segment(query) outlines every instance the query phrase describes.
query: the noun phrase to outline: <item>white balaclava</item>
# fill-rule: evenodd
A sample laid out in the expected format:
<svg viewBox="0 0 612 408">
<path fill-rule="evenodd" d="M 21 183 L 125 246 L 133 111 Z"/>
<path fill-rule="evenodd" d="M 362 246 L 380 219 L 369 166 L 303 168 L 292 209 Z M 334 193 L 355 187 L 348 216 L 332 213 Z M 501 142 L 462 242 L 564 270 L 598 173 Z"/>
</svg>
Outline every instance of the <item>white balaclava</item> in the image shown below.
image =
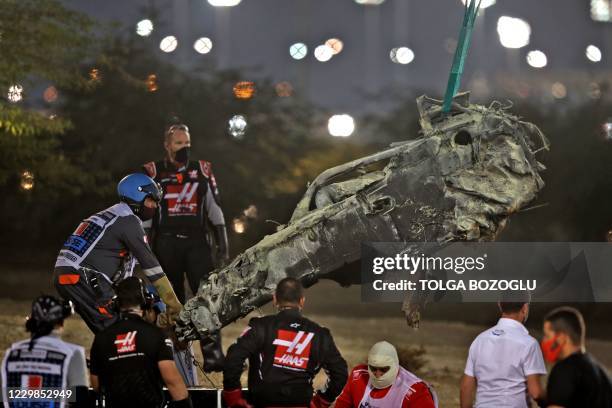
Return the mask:
<svg viewBox="0 0 612 408">
<path fill-rule="evenodd" d="M 396 349 L 393 345 L 385 341 L 381 341 L 373 345 L 368 354 L 368 364 L 369 380 L 372 387 L 378 389 L 387 388 L 393 384 L 397 376 L 399 369 L 399 361 Z M 380 367 L 390 367 L 389 370 L 378 378 L 375 377 L 369 366 Z"/>
</svg>

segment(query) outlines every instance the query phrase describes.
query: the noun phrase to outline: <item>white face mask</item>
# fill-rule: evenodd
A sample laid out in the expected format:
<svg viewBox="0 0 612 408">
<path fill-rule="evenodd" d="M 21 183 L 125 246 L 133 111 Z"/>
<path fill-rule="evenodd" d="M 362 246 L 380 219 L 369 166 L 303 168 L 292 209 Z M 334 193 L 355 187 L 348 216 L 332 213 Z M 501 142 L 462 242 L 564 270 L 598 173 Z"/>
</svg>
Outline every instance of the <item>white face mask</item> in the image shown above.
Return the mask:
<svg viewBox="0 0 612 408">
<path fill-rule="evenodd" d="M 396 350 L 393 345 L 385 341 L 375 344 L 370 350 L 368 357 L 368 368 L 370 385 L 374 388 L 379 389 L 387 388 L 394 383 L 399 371 L 399 360 Z M 369 366 L 380 367 L 391 367 L 388 371 L 379 377 L 375 377 L 374 373 L 370 370 Z"/>
</svg>

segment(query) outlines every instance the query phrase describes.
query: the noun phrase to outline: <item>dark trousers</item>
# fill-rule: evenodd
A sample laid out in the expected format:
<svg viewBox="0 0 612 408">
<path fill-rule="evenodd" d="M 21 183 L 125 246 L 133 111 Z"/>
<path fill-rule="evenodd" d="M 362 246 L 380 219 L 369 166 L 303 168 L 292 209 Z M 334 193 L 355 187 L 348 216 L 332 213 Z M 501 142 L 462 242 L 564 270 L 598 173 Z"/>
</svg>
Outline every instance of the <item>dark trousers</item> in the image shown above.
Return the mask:
<svg viewBox="0 0 612 408">
<path fill-rule="evenodd" d="M 310 401 L 313 394 L 313 389 L 310 383 L 286 385 L 275 383 L 261 384 L 254 386 L 250 386 L 250 399 L 255 408 L 281 407 L 300 408 L 306 408 L 310 406 Z"/>
<path fill-rule="evenodd" d="M 158 233 L 155 240 L 154 251 L 176 294 L 181 303 L 185 303 L 184 276 L 186 273 L 189 286 L 193 294 L 197 293 L 201 280 L 207 278 L 213 267 L 210 248 L 204 237 L 200 235 L 193 236 L 174 234 Z"/>
<path fill-rule="evenodd" d="M 68 267 L 62 267 L 54 270 L 54 284 L 58 292 L 62 298 L 72 301 L 76 310 L 94 334 L 99 332 L 115 322 L 119 317 L 117 312 L 111 307 L 112 299 L 115 294 L 114 290 L 111 284 L 97 272 L 85 269 L 76 269 Z"/>
</svg>

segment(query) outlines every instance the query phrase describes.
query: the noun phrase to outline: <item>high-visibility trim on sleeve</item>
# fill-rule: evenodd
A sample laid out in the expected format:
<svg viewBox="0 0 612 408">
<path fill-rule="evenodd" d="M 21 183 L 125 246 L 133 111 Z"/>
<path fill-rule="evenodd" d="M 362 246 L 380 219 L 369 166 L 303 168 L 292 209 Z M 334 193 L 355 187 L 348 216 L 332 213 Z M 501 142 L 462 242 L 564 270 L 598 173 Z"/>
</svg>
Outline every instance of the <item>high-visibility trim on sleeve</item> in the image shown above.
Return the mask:
<svg viewBox="0 0 612 408">
<path fill-rule="evenodd" d="M 164 276 L 165 275 L 161 266 L 157 266 L 152 268 L 147 269 L 143 269 L 143 271 L 146 277 L 152 282 Z"/>
</svg>

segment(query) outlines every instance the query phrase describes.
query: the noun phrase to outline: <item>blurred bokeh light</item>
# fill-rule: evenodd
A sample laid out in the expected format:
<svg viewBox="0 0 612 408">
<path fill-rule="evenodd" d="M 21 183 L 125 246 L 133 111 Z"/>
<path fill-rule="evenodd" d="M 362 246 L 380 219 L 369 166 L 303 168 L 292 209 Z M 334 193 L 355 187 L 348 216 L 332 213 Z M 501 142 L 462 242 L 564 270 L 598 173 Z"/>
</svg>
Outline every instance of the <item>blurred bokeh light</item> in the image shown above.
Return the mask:
<svg viewBox="0 0 612 408">
<path fill-rule="evenodd" d="M 308 51 L 308 47 L 304 43 L 298 42 L 299 43 L 295 43 L 290 46 L 289 51 L 290 55 L 293 59 L 300 60 L 306 57 Z"/>
<path fill-rule="evenodd" d="M 324 44 L 325 45 L 320 45 L 315 48 L 314 54 L 316 59 L 320 62 L 326 62 L 330 60 L 333 56 L 334 55 L 334 51 L 328 46 Z"/>
<path fill-rule="evenodd" d="M 174 36 L 166 36 L 161 40 L 160 44 L 160 48 L 163 52 L 170 53 L 176 50 L 178 43 L 177 38 Z"/>
<path fill-rule="evenodd" d="M 242 115 L 234 115 L 228 122 L 228 130 L 230 134 L 235 138 L 240 139 L 245 135 L 247 126 L 247 122 L 246 118 Z"/>
<path fill-rule="evenodd" d="M 136 32 L 139 36 L 143 36 L 144 37 L 149 36 L 152 32 L 154 28 L 152 21 L 148 19 L 144 19 L 140 21 L 139 21 L 136 26 Z"/>
<path fill-rule="evenodd" d="M 497 30 L 501 44 L 507 48 L 516 49 L 524 47 L 529 44 L 531 33 L 531 27 L 526 21 L 519 18 L 516 18 L 505 16 L 499 18 L 497 25 Z"/>
<path fill-rule="evenodd" d="M 329 38 L 325 43 L 325 45 L 329 47 L 332 51 L 334 55 L 336 55 L 340 53 L 343 49 L 343 43 L 340 39 L 334 38 Z"/>
<path fill-rule="evenodd" d="M 210 52 L 212 48 L 213 44 L 211 39 L 206 37 L 201 37 L 194 42 L 194 47 L 195 51 L 201 54 L 206 54 Z"/>
<path fill-rule="evenodd" d="M 281 81 L 283 82 L 280 82 L 275 85 L 275 89 L 277 96 L 282 97 L 290 97 L 293 93 L 293 88 L 290 82 L 286 81 Z"/>
<path fill-rule="evenodd" d="M 20 102 L 23 98 L 23 88 L 20 84 L 17 84 L 10 86 L 7 94 L 7 98 L 10 102 L 15 103 Z"/>
<path fill-rule="evenodd" d="M 234 84 L 233 90 L 234 96 L 238 99 L 249 99 L 253 97 L 255 93 L 256 89 L 254 82 L 248 81 L 241 81 Z"/>
<path fill-rule="evenodd" d="M 567 89 L 565 85 L 563 83 L 559 82 L 555 82 L 552 86 L 551 88 L 551 92 L 554 98 L 557 99 L 562 99 L 566 98 L 567 94 Z"/>
<path fill-rule="evenodd" d="M 481 9 L 485 9 L 495 4 L 496 2 L 496 0 L 471 0 L 474 1 L 481 1 L 480 8 Z M 466 4 L 466 0 L 461 0 L 461 1 L 464 5 Z M 477 2 L 476 4 L 478 4 Z"/>
<path fill-rule="evenodd" d="M 34 176 L 32 172 L 28 170 L 24 170 L 21 174 L 20 181 L 20 186 L 21 190 L 25 191 L 29 191 L 33 189 L 34 185 Z"/>
<path fill-rule="evenodd" d="M 543 68 L 547 65 L 548 61 L 547 57 L 545 53 L 539 50 L 533 50 L 528 53 L 526 57 L 528 63 L 531 67 L 541 69 L 539 68 Z"/>
<path fill-rule="evenodd" d="M 234 232 L 238 233 L 236 234 L 241 234 L 245 232 L 246 228 L 246 222 L 239 218 L 234 218 L 232 223 Z"/>
<path fill-rule="evenodd" d="M 585 54 L 588 59 L 592 62 L 600 62 L 602 58 L 602 53 L 600 49 L 597 46 L 593 45 L 589 45 L 586 49 Z"/>
<path fill-rule="evenodd" d="M 154 92 L 158 90 L 157 80 L 157 76 L 154 74 L 149 74 L 146 81 L 147 89 L 150 92 Z"/>
<path fill-rule="evenodd" d="M 43 93 L 43 99 L 48 103 L 52 103 L 56 101 L 58 97 L 58 93 L 57 89 L 53 86 L 48 86 Z"/>
<path fill-rule="evenodd" d="M 328 130 L 331 136 L 338 137 L 347 137 L 351 136 L 354 131 L 355 127 L 354 119 L 350 115 L 346 114 L 338 114 L 331 117 L 328 122 Z"/>
<path fill-rule="evenodd" d="M 241 0 L 208 0 L 208 3 L 213 6 L 218 7 L 232 7 L 237 5 L 240 4 Z"/>
</svg>

